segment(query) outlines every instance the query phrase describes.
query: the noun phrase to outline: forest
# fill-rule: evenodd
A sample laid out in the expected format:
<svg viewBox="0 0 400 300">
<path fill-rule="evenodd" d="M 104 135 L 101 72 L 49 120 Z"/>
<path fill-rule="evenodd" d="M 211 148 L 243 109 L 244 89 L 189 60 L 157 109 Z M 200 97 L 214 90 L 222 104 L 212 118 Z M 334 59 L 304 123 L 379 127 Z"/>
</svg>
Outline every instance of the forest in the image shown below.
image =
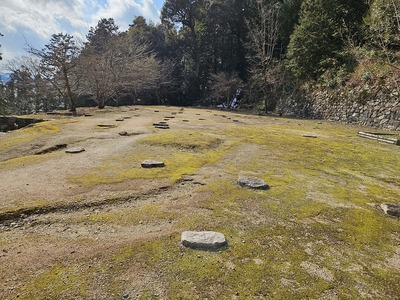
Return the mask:
<svg viewBox="0 0 400 300">
<path fill-rule="evenodd" d="M 302 102 L 310 91 L 317 89 L 334 89 L 345 85 L 354 86 L 365 80 L 374 85 L 383 81 L 398 89 L 400 81 L 400 3 L 394 0 L 166 0 L 162 9 L 159 23 L 148 22 L 143 16 L 133 17 L 132 23 L 126 31 L 121 31 L 112 18 L 98 20 L 97 26 L 90 28 L 85 41 L 79 42 L 70 33 L 54 33 L 46 46 L 40 50 L 28 45 L 27 55 L 9 63 L 7 67 L 11 79 L 0 86 L 0 114 L 22 114 L 59 109 L 69 109 L 73 114 L 79 106 L 131 105 L 136 104 L 203 105 L 229 104 L 235 96 L 240 96 L 239 107 L 254 108 L 264 111 L 281 111 L 294 100 Z"/>
</svg>

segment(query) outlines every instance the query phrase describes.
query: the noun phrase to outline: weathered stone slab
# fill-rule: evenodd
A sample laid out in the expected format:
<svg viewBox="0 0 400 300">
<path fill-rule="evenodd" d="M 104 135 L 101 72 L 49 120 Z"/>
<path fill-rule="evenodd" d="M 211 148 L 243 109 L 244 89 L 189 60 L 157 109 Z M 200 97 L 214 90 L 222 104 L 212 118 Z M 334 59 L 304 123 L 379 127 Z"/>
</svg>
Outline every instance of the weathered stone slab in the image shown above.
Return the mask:
<svg viewBox="0 0 400 300">
<path fill-rule="evenodd" d="M 57 144 L 54 146 L 48 147 L 41 150 L 35 153 L 35 155 L 39 155 L 53 152 L 67 147 L 67 144 Z"/>
<path fill-rule="evenodd" d="M 184 246 L 195 249 L 208 250 L 217 250 L 227 246 L 227 242 L 225 236 L 221 233 L 210 231 L 203 231 L 199 232 L 193 231 L 184 231 L 181 236 L 181 241 Z"/>
<path fill-rule="evenodd" d="M 70 148 L 66 150 L 66 153 L 80 153 L 85 151 L 85 149 L 81 147 L 73 147 L 75 148 Z"/>
<path fill-rule="evenodd" d="M 146 160 L 142 162 L 141 165 L 144 168 L 160 168 L 165 167 L 165 163 L 163 162 L 156 161 L 150 160 Z"/>
<path fill-rule="evenodd" d="M 392 216 L 394 216 L 400 218 L 400 205 L 398 204 L 394 204 L 384 203 L 380 205 L 381 209 L 383 210 L 385 214 Z"/>
<path fill-rule="evenodd" d="M 100 124 L 96 126 L 99 126 L 97 127 L 104 128 L 112 128 L 116 126 L 112 124 Z"/>
<path fill-rule="evenodd" d="M 270 188 L 268 184 L 264 181 L 260 179 L 252 177 L 240 176 L 237 182 L 239 186 L 252 189 L 266 190 Z"/>
</svg>

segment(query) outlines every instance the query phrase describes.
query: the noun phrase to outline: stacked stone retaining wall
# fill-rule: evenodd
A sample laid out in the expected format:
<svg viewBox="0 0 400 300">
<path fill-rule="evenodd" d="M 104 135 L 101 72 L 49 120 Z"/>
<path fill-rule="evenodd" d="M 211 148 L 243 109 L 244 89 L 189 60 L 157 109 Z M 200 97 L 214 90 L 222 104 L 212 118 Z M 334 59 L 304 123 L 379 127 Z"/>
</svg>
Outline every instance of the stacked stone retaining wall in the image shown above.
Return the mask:
<svg viewBox="0 0 400 300">
<path fill-rule="evenodd" d="M 383 86 L 378 88 L 365 85 L 354 88 L 346 87 L 338 90 L 334 89 L 314 92 L 309 99 L 311 108 L 310 113 L 312 117 L 326 119 L 341 122 L 370 126 L 383 129 L 394 130 L 400 130 L 400 95 L 399 90 Z"/>
</svg>

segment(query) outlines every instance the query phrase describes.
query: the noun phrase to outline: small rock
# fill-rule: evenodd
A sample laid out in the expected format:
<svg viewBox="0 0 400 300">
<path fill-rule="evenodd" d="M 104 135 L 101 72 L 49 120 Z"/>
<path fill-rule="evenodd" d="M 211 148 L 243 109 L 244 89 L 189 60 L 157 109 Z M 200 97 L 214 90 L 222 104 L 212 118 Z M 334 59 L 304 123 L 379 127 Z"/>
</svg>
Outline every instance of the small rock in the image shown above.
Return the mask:
<svg viewBox="0 0 400 300">
<path fill-rule="evenodd" d="M 155 161 L 151 160 L 146 160 L 142 162 L 141 165 L 144 168 L 160 168 L 165 167 L 165 166 L 164 162 Z"/>
<path fill-rule="evenodd" d="M 266 190 L 270 188 L 268 184 L 264 181 L 260 179 L 251 177 L 240 176 L 237 182 L 239 186 L 252 189 Z"/>
<path fill-rule="evenodd" d="M 189 120 L 181 120 L 184 122 L 189 122 Z"/>
<path fill-rule="evenodd" d="M 76 147 L 74 148 L 70 148 L 66 150 L 66 153 L 80 153 L 85 151 L 85 149 L 80 147 Z"/>
<path fill-rule="evenodd" d="M 380 205 L 381 209 L 383 210 L 386 215 L 394 216 L 400 218 L 400 205 L 396 204 L 395 204 L 384 203 Z"/>
<path fill-rule="evenodd" d="M 194 232 L 196 231 L 184 231 L 181 236 L 181 241 L 184 246 L 195 249 L 210 250 L 217 250 L 226 246 L 227 246 L 227 242 L 225 236 L 221 233 L 210 231 Z"/>
<path fill-rule="evenodd" d="M 97 127 L 104 128 L 112 128 L 116 126 L 112 124 L 100 124 L 96 126 L 99 126 Z"/>
<path fill-rule="evenodd" d="M 125 120 L 123 119 L 125 118 L 119 118 L 115 120 L 118 121 L 120 122 Z"/>
<path fill-rule="evenodd" d="M 121 132 L 119 132 L 119 135 L 123 136 L 127 136 L 129 134 L 125 131 Z"/>
</svg>

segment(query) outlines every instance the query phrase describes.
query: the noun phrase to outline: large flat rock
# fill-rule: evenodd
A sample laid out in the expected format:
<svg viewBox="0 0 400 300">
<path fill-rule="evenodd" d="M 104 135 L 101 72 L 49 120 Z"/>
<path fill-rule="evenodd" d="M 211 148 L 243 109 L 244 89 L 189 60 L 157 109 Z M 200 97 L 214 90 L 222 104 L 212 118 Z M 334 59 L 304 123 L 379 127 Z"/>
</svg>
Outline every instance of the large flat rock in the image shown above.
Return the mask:
<svg viewBox="0 0 400 300">
<path fill-rule="evenodd" d="M 144 168 L 160 168 L 165 167 L 165 163 L 163 162 L 156 161 L 152 160 L 146 160 L 142 162 L 141 165 Z"/>
<path fill-rule="evenodd" d="M 227 242 L 225 236 L 221 233 L 210 231 L 202 231 L 198 232 L 194 231 L 184 231 L 181 236 L 181 241 L 184 246 L 195 249 L 208 250 L 217 250 L 226 246 Z"/>
<path fill-rule="evenodd" d="M 265 190 L 269 189 L 270 188 L 268 184 L 264 181 L 260 179 L 252 177 L 240 176 L 237 182 L 239 186 L 252 189 Z"/>
<path fill-rule="evenodd" d="M 400 205 L 396 204 L 395 204 L 384 203 L 380 205 L 381 209 L 383 210 L 386 215 L 394 216 L 400 218 Z"/>
<path fill-rule="evenodd" d="M 81 147 L 73 147 L 75 148 L 70 148 L 65 151 L 67 153 L 80 153 L 85 151 L 85 149 Z"/>
</svg>

